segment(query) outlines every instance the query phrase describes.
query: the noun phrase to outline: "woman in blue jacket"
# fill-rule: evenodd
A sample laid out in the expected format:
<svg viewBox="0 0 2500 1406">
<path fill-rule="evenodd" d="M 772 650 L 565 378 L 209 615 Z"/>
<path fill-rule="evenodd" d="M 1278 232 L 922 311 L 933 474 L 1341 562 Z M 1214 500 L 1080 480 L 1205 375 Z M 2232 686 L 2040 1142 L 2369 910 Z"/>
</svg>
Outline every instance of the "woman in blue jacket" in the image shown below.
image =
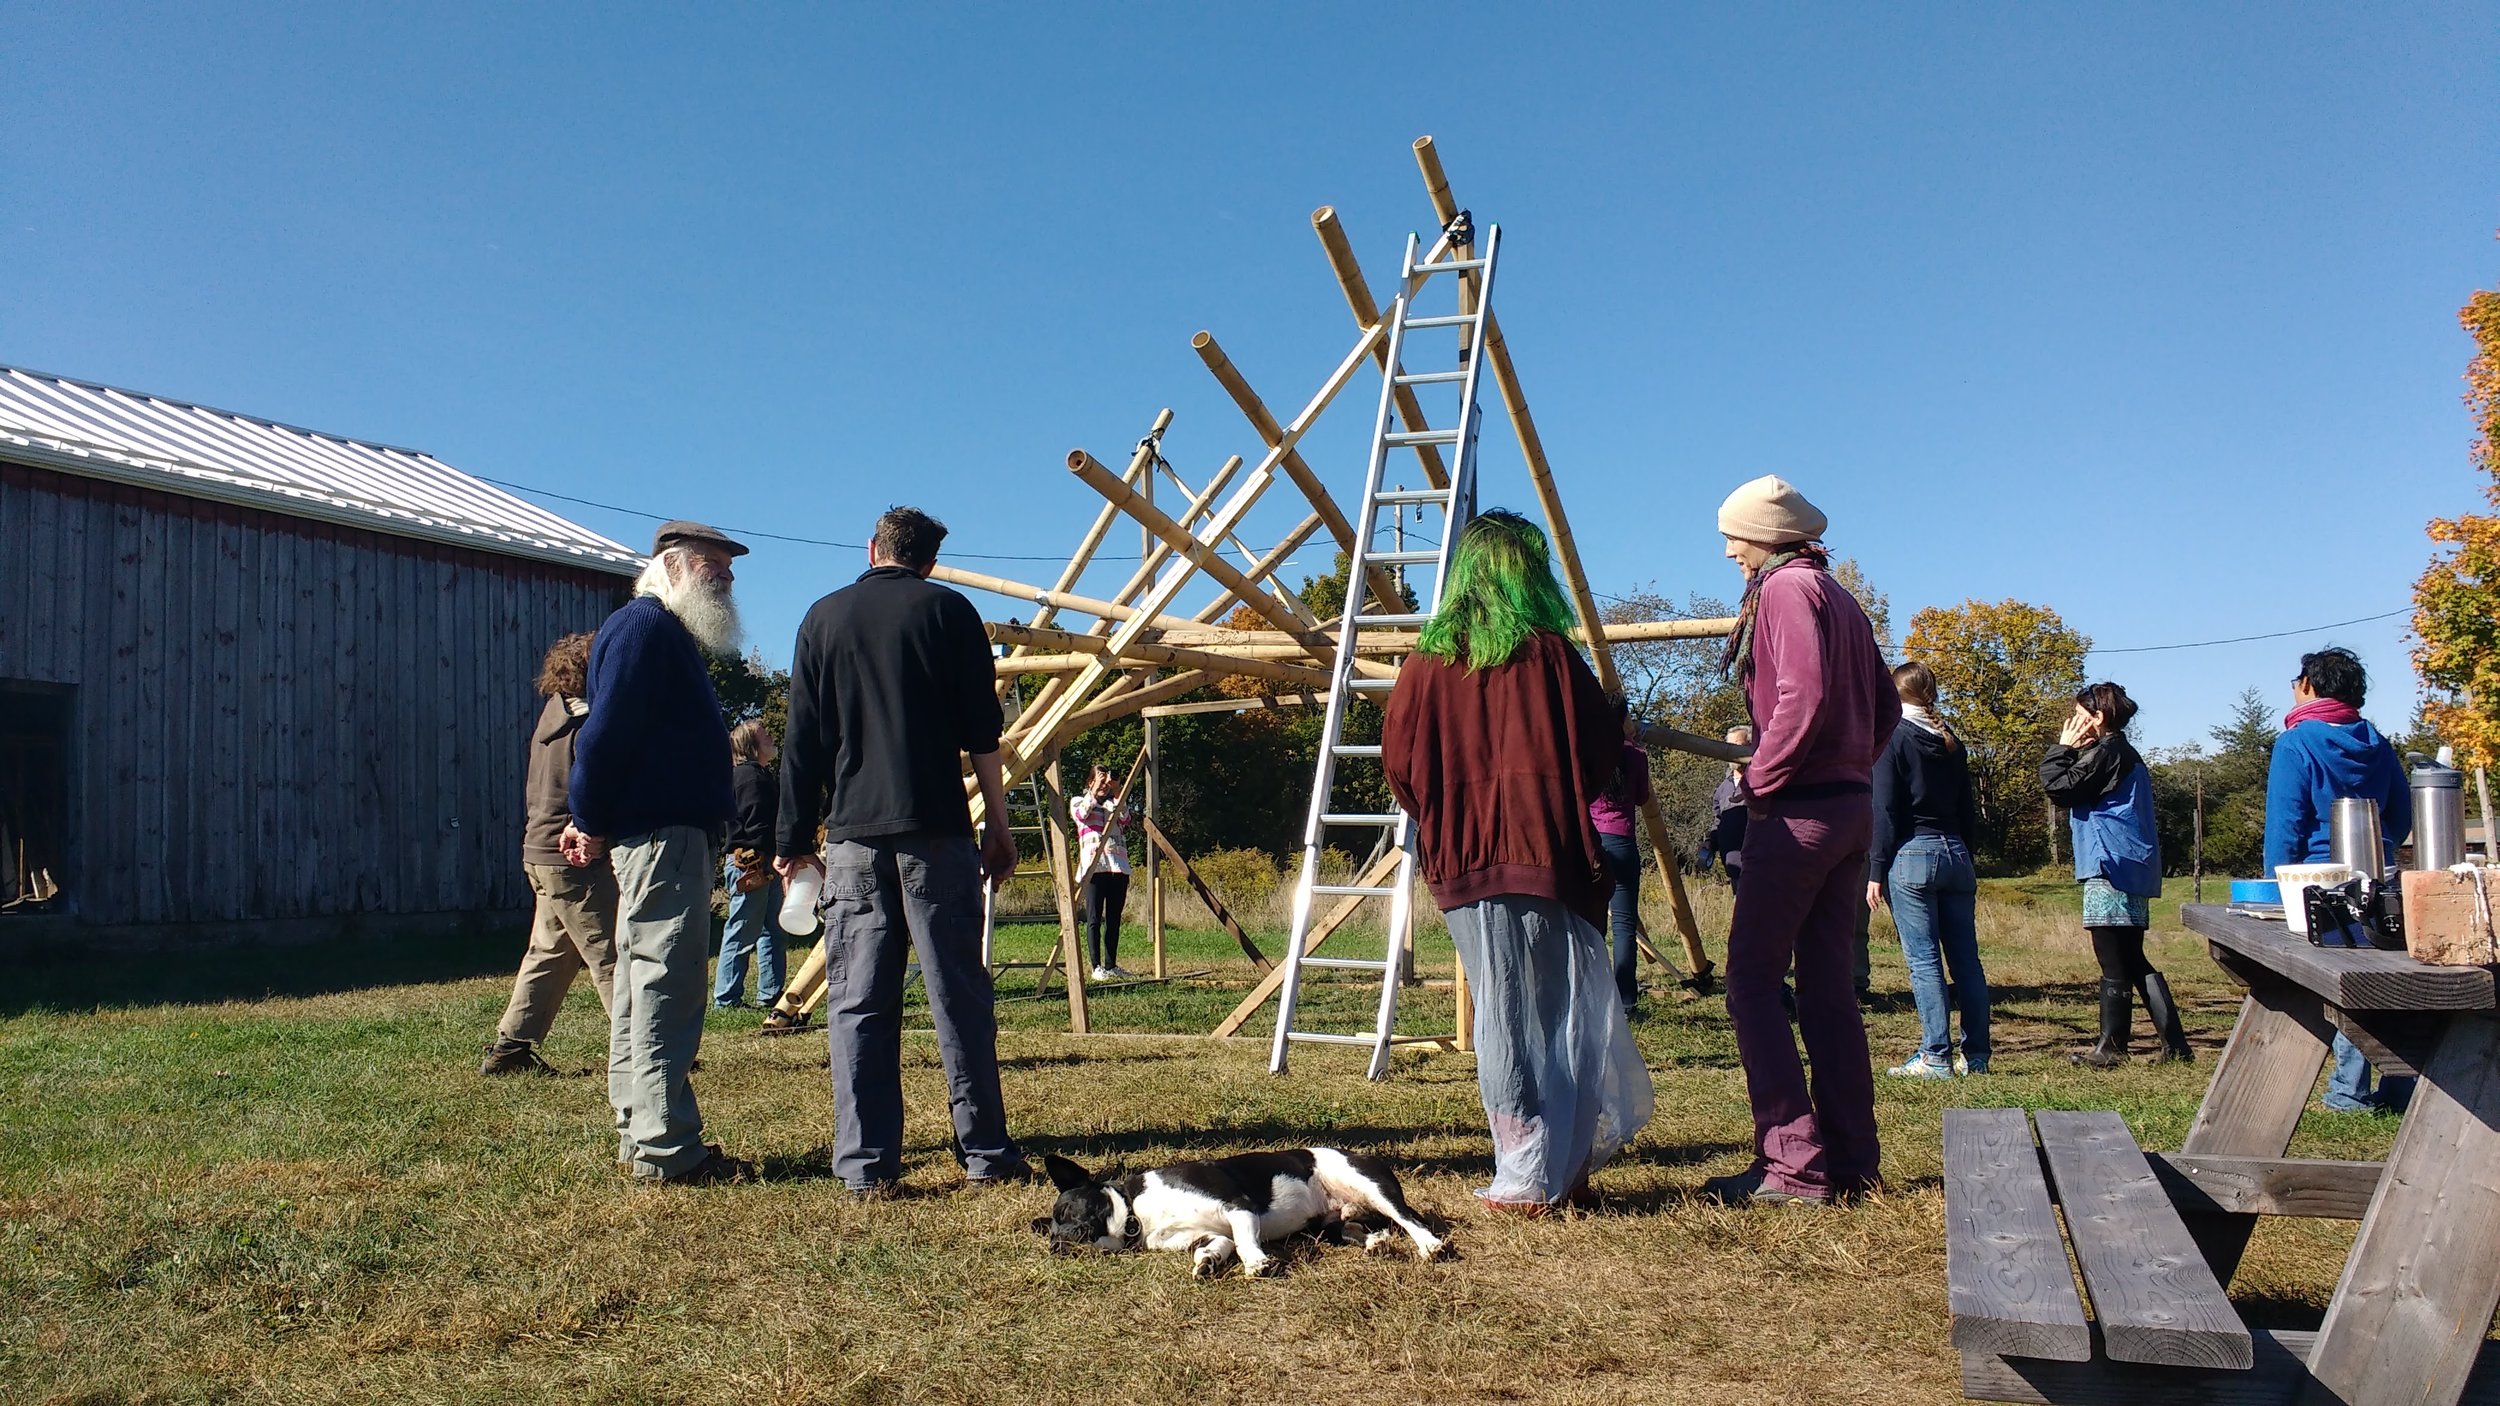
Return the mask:
<svg viewBox="0 0 2500 1406">
<path fill-rule="evenodd" d="M 2162 1046 L 2157 1062 L 2193 1059 L 2165 977 L 2152 967 L 2144 951 L 2149 899 L 2160 894 L 2162 875 L 2149 770 L 2124 733 L 2138 708 L 2118 684 L 2102 681 L 2077 692 L 2074 710 L 2040 767 L 2040 780 L 2050 801 L 2069 811 L 2076 878 L 2083 884 L 2083 919 L 2100 968 L 2098 1042 L 2069 1056 L 2074 1062 L 2096 1068 L 2116 1067 L 2127 1062 L 2135 996 L 2139 993 Z"/>
</svg>

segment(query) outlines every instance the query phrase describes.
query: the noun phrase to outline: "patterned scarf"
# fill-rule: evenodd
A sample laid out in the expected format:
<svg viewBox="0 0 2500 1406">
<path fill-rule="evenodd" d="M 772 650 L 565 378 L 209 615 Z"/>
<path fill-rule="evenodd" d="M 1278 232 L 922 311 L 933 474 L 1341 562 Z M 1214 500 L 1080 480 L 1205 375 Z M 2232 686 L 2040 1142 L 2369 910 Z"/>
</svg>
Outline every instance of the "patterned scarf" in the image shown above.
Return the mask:
<svg viewBox="0 0 2500 1406">
<path fill-rule="evenodd" d="M 1748 581 L 1739 610 L 1736 627 L 1729 637 L 1720 662 L 1721 676 L 1745 680 L 1753 673 L 1754 626 L 1763 584 L 1773 572 L 1802 558 L 1818 569 L 1828 569 L 1828 550 L 1818 542 L 1803 542 L 1777 550 Z"/>
</svg>

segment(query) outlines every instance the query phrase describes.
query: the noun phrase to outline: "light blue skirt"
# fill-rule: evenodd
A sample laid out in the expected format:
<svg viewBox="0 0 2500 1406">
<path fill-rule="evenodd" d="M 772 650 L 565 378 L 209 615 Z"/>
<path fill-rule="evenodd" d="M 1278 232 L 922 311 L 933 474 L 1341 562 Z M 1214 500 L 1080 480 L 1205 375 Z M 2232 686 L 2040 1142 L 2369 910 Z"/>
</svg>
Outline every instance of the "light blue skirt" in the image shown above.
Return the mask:
<svg viewBox="0 0 2500 1406">
<path fill-rule="evenodd" d="M 2100 876 L 2083 881 L 2083 925 L 2087 927 L 2149 927 L 2149 901 L 2143 896 L 2124 893 Z"/>
</svg>

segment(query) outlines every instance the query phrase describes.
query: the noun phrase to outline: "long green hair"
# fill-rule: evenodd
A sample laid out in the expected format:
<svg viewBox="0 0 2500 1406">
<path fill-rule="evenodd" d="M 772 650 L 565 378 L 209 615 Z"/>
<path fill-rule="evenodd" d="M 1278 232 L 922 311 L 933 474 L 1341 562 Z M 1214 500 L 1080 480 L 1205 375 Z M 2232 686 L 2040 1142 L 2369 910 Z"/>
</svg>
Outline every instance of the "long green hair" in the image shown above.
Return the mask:
<svg viewBox="0 0 2500 1406">
<path fill-rule="evenodd" d="M 1567 635 L 1573 626 L 1573 615 L 1550 566 L 1547 536 L 1517 513 L 1495 508 L 1467 522 L 1454 549 L 1438 610 L 1422 629 L 1417 650 L 1476 671 L 1506 663 L 1529 637 L 1541 630 Z"/>
</svg>

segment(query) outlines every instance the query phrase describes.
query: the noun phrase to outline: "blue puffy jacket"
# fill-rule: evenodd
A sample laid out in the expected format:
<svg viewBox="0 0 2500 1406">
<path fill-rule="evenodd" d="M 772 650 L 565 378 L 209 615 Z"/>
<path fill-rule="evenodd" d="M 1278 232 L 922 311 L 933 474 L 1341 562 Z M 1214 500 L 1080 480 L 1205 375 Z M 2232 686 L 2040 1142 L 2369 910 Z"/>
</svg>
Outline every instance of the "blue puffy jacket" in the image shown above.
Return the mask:
<svg viewBox="0 0 2500 1406">
<path fill-rule="evenodd" d="M 2331 862 L 2331 816 L 2336 799 L 2359 797 L 2378 802 L 2387 861 L 2392 863 L 2396 848 L 2409 837 L 2413 821 L 2408 780 L 2391 744 L 2366 719 L 2340 725 L 2312 718 L 2279 735 L 2272 750 L 2267 791 L 2264 856 L 2268 876 L 2280 865 Z"/>
</svg>

